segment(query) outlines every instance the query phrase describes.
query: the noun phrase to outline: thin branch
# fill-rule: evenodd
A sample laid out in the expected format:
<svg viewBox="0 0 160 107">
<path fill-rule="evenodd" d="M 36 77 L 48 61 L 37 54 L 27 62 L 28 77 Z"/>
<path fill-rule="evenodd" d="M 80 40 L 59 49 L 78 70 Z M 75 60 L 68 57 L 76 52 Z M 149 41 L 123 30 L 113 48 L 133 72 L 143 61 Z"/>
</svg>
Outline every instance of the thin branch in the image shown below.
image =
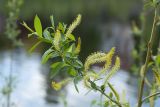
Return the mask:
<svg viewBox="0 0 160 107">
<path fill-rule="evenodd" d="M 150 95 L 146 97 L 142 100 L 142 103 L 148 99 L 152 97 L 160 95 L 160 92 L 156 92 L 156 93 Z"/>
<path fill-rule="evenodd" d="M 152 30 L 150 39 L 148 43 L 147 54 L 145 64 L 143 66 L 142 73 L 143 73 L 140 85 L 140 89 L 138 99 L 138 107 L 141 107 L 142 105 L 142 101 L 143 91 L 145 80 L 145 76 L 147 71 L 147 67 L 149 63 L 151 56 L 152 49 L 154 40 L 156 35 L 155 34 L 156 29 L 157 17 L 158 16 L 157 13 L 157 9 L 155 9 L 154 21 L 153 22 Z"/>
<path fill-rule="evenodd" d="M 122 105 L 117 101 L 113 99 L 109 96 L 102 90 L 101 89 L 100 87 L 95 84 L 94 88 L 93 89 L 100 92 L 101 94 L 108 98 L 111 102 L 115 103 L 118 107 L 122 107 Z M 92 85 L 94 82 L 90 80 L 87 81 Z M 91 85 L 91 87 L 92 87 L 92 86 Z"/>
<path fill-rule="evenodd" d="M 122 107 L 122 105 L 117 101 L 111 98 L 103 91 L 98 88 L 96 90 L 98 91 L 106 97 L 111 101 L 117 105 L 118 107 Z"/>
</svg>

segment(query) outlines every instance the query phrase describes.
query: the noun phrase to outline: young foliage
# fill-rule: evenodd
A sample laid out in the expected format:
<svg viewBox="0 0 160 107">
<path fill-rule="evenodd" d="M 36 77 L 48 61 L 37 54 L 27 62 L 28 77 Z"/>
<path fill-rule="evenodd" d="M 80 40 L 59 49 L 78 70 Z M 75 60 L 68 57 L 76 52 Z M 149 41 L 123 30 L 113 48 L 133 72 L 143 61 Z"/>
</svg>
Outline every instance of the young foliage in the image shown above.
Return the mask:
<svg viewBox="0 0 160 107">
<path fill-rule="evenodd" d="M 38 36 L 41 37 L 42 37 L 42 27 L 41 22 L 38 16 L 36 14 L 34 21 L 34 25 L 35 31 L 36 31 Z"/>
<path fill-rule="evenodd" d="M 53 62 L 50 67 L 51 67 L 50 78 L 53 79 L 59 72 L 64 71 L 62 72 L 68 75 L 68 77 L 67 78 L 59 82 L 52 81 L 51 85 L 55 90 L 59 90 L 70 81 L 73 81 L 76 90 L 79 92 L 77 85 L 80 80 L 84 80 L 84 85 L 89 88 L 89 89 L 98 91 L 104 96 L 112 102 L 113 102 L 113 105 L 118 105 L 116 106 L 122 107 L 122 106 L 119 100 L 120 98 L 118 94 L 115 90 L 112 85 L 108 83 L 109 78 L 113 75 L 119 70 L 120 66 L 120 61 L 119 57 L 115 57 L 115 63 L 113 66 L 112 62 L 114 57 L 115 49 L 116 48 L 112 48 L 108 53 L 98 52 L 96 52 L 88 56 L 84 64 L 79 60 L 79 55 L 81 48 L 81 40 L 79 36 L 78 39 L 78 43 L 75 38 L 75 37 L 72 32 L 80 23 L 81 19 L 81 15 L 79 14 L 72 24 L 67 28 L 65 24 L 60 23 L 56 26 L 55 26 L 53 18 L 53 16 L 50 17 L 51 21 L 51 26 L 48 27 L 43 30 L 42 31 L 42 27 L 41 22 L 37 15 L 35 16 L 34 23 L 35 30 L 31 29 L 24 21 L 22 25 L 31 32 L 28 37 L 35 37 L 39 41 L 30 49 L 33 50 L 42 42 L 50 44 L 50 48 L 43 54 L 42 59 L 42 63 L 46 63 L 49 59 L 52 59 L 57 58 L 56 62 Z M 100 62 L 104 62 L 104 66 L 101 71 L 97 72 L 91 69 L 91 65 L 98 63 L 102 63 Z M 113 93 L 112 97 L 108 95 L 105 93 L 105 89 L 107 84 Z M 103 78 L 104 82 L 102 86 L 98 86 L 96 82 L 97 81 L 101 79 L 102 80 Z"/>
</svg>

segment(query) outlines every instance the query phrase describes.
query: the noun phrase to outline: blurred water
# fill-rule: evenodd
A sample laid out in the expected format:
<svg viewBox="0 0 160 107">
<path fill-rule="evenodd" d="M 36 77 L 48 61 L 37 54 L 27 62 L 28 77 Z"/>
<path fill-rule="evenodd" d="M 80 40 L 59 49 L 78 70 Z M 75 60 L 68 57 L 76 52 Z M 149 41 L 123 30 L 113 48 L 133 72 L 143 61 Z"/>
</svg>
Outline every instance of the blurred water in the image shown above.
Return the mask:
<svg viewBox="0 0 160 107">
<path fill-rule="evenodd" d="M 64 107 L 63 104 L 59 104 L 55 105 L 47 103 L 45 100 L 46 94 L 46 90 L 45 86 L 46 82 L 45 77 L 42 72 L 41 74 L 42 68 L 41 70 L 42 66 L 40 62 L 41 58 L 39 54 L 32 54 L 31 56 L 27 55 L 25 51 L 20 51 L 15 54 L 14 53 L 13 64 L 13 75 L 17 77 L 16 78 L 15 84 L 16 86 L 12 95 L 12 102 L 14 102 L 17 106 L 15 107 Z M 68 96 L 66 96 L 66 100 L 68 104 L 68 107 L 90 107 L 90 104 L 92 100 L 99 100 L 100 96 L 99 93 L 93 92 L 91 92 L 87 95 L 85 95 L 88 90 L 88 89 L 84 87 L 82 82 L 78 85 L 80 92 L 81 93 L 77 93 L 74 87 L 73 83 L 70 83 L 66 88 L 67 93 L 64 93 Z M 131 103 L 131 107 L 135 107 L 137 90 L 135 84 L 130 85 L 129 86 L 128 81 L 132 81 L 132 83 L 136 82 L 136 79 L 132 78 L 127 72 L 120 70 L 110 81 L 113 83 L 115 88 L 119 90 L 118 91 L 122 96 L 122 93 L 125 89 L 127 100 Z M 9 72 L 10 68 L 11 59 L 10 56 L 10 52 L 6 51 L 8 52 L 1 52 L 0 55 L 0 72 L 4 75 L 2 76 L 7 76 Z M 5 83 L 5 82 L 2 77 L 1 79 L 0 77 L 0 87 L 2 87 Z M 1 103 L 6 100 L 5 99 L 1 94 L 0 99 Z M 160 100 L 157 100 L 157 104 L 156 107 L 159 107 L 160 103 Z M 148 107 L 150 106 L 144 105 L 144 107 Z M 95 67 L 94 69 L 100 69 Z"/>
<path fill-rule="evenodd" d="M 21 51 L 13 55 L 13 72 L 12 74 L 15 78 L 16 76 L 16 82 L 15 80 L 14 85 L 16 85 L 11 99 L 12 99 L 12 102 L 16 103 L 18 107 L 35 107 L 40 106 L 38 107 L 43 107 L 45 106 L 45 102 L 43 97 L 45 96 L 44 83 L 45 79 L 44 81 L 43 75 L 40 72 L 40 57 L 38 54 L 34 54 L 31 56 L 25 55 L 27 54 L 23 51 Z M 1 71 L 6 78 L 8 74 L 9 74 L 11 61 L 10 52 L 3 52 L 2 54 L 1 52 L 0 65 Z M 2 87 L 2 84 L 5 84 L 5 81 L 1 82 L 0 82 Z M 4 98 L 3 100 L 5 100 Z"/>
</svg>

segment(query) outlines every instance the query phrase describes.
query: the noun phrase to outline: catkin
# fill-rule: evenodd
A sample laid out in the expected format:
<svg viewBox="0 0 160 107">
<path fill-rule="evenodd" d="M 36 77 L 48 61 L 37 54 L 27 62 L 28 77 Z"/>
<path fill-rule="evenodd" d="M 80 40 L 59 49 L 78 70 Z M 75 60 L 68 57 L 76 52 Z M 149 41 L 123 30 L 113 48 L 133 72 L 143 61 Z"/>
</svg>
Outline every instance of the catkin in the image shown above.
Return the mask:
<svg viewBox="0 0 160 107">
<path fill-rule="evenodd" d="M 91 65 L 97 63 L 104 62 L 106 59 L 106 54 L 104 53 L 98 52 L 96 52 L 92 54 L 88 56 L 88 57 L 85 62 L 84 66 L 85 70 L 84 69 L 85 72 L 89 70 L 90 66 Z"/>
<path fill-rule="evenodd" d="M 81 38 L 79 36 L 78 40 L 78 43 L 76 49 L 75 50 L 75 54 L 79 54 L 81 49 Z"/>
<path fill-rule="evenodd" d="M 60 50 L 60 46 L 61 34 L 59 30 L 57 30 L 55 34 L 53 43 L 54 45 L 56 50 Z"/>
<path fill-rule="evenodd" d="M 77 17 L 69 27 L 66 33 L 66 38 L 70 38 L 70 35 L 76 27 L 80 24 L 81 20 L 81 16 L 80 13 Z"/>
</svg>

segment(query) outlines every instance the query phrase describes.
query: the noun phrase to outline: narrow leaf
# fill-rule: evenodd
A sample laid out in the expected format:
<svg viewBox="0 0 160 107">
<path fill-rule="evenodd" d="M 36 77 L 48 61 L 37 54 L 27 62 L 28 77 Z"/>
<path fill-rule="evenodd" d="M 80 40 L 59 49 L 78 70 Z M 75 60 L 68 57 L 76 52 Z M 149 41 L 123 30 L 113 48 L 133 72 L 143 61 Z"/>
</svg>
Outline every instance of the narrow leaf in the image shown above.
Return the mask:
<svg viewBox="0 0 160 107">
<path fill-rule="evenodd" d="M 54 20 L 53 16 L 54 15 L 50 16 L 51 23 L 53 28 L 55 28 L 54 24 Z"/>
<path fill-rule="evenodd" d="M 62 31 L 63 34 L 65 30 L 62 23 L 59 22 L 58 27 L 59 30 Z"/>
<path fill-rule="evenodd" d="M 23 23 L 21 23 L 23 26 L 31 32 L 33 33 L 34 32 L 23 20 Z"/>
<path fill-rule="evenodd" d="M 45 64 L 51 56 L 53 51 L 55 50 L 49 49 L 43 54 L 42 59 L 42 64 Z"/>
<path fill-rule="evenodd" d="M 74 82 L 74 86 L 77 92 L 79 93 L 79 90 L 77 86 L 79 79 L 78 77 L 75 77 L 73 81 Z"/>
<path fill-rule="evenodd" d="M 57 63 L 53 63 L 51 66 L 52 71 L 50 73 L 50 77 L 51 79 L 57 75 L 60 71 L 61 69 L 67 66 L 68 66 L 68 65 L 62 62 L 55 62 Z"/>
<path fill-rule="evenodd" d="M 114 94 L 118 101 L 120 101 L 120 96 L 119 95 L 114 88 L 109 82 L 108 85 Z"/>
<path fill-rule="evenodd" d="M 74 43 L 68 48 L 67 52 L 72 53 L 75 48 L 75 44 Z"/>
<path fill-rule="evenodd" d="M 43 42 L 41 41 L 38 42 L 29 49 L 29 53 L 32 53 L 33 51 L 33 49 L 34 51 L 36 47 L 41 43 Z"/>
<path fill-rule="evenodd" d="M 38 35 L 38 36 L 42 37 L 42 27 L 41 22 L 38 16 L 36 14 L 34 21 L 34 27 Z"/>
<path fill-rule="evenodd" d="M 73 34 L 69 34 L 68 37 L 70 40 L 75 41 L 75 38 Z"/>
<path fill-rule="evenodd" d="M 32 37 L 33 36 L 37 35 L 37 32 L 33 32 L 33 33 L 28 34 L 28 38 Z"/>
<path fill-rule="evenodd" d="M 92 88 L 96 90 L 97 90 L 97 86 L 93 81 L 89 81 L 91 85 Z"/>
<path fill-rule="evenodd" d="M 69 75 L 74 77 L 77 76 L 77 71 L 72 67 L 71 66 L 68 70 L 68 73 Z"/>
<path fill-rule="evenodd" d="M 155 69 L 153 69 L 154 74 L 156 81 L 157 85 L 160 86 L 160 75 L 159 71 L 158 71 Z"/>
<path fill-rule="evenodd" d="M 48 29 L 45 29 L 43 33 L 43 34 L 45 38 L 45 39 L 49 40 L 53 40 L 52 39 L 50 32 L 49 33 Z"/>
</svg>

